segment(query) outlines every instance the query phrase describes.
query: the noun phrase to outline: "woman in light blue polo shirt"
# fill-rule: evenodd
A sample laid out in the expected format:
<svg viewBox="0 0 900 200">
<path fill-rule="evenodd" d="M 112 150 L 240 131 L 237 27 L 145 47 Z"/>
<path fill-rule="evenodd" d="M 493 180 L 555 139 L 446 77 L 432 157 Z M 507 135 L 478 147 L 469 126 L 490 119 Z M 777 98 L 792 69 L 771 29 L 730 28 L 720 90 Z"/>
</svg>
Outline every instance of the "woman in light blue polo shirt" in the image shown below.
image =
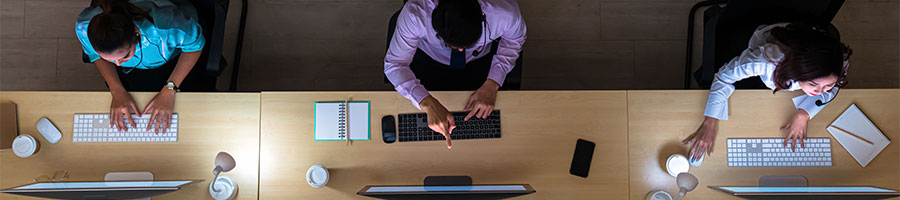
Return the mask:
<svg viewBox="0 0 900 200">
<path fill-rule="evenodd" d="M 175 93 L 198 59 L 205 42 L 200 26 L 197 21 L 196 11 L 191 7 L 176 4 L 167 0 L 101 0 L 98 7 L 90 7 L 83 10 L 79 15 L 76 22 L 76 34 L 82 45 L 84 52 L 95 65 L 109 87 L 112 97 L 110 112 L 111 124 L 120 130 L 127 130 L 126 117 L 133 128 L 137 127 L 131 119 L 131 114 L 151 114 L 151 124 L 155 124 L 154 128 L 157 132 L 161 129 L 169 128 L 174 106 Z M 129 91 L 157 91 L 159 92 L 140 113 Z"/>
</svg>

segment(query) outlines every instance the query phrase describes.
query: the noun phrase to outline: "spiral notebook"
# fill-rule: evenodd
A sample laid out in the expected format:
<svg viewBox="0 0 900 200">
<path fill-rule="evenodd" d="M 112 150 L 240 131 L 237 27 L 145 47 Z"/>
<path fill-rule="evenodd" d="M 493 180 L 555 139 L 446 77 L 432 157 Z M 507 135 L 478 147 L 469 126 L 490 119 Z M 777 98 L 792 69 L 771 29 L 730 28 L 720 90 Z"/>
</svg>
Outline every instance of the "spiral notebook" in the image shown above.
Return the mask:
<svg viewBox="0 0 900 200">
<path fill-rule="evenodd" d="M 865 167 L 891 142 L 866 116 L 854 103 L 849 107 L 826 129 L 851 155 L 862 167 Z M 845 130 L 860 137 L 872 142 L 872 145 L 844 132 Z M 833 127 L 839 127 L 842 131 Z"/>
<path fill-rule="evenodd" d="M 315 102 L 315 141 L 345 141 L 348 137 L 352 140 L 370 140 L 370 102 L 366 101 L 352 101 L 348 102 L 342 101 L 336 102 Z"/>
</svg>

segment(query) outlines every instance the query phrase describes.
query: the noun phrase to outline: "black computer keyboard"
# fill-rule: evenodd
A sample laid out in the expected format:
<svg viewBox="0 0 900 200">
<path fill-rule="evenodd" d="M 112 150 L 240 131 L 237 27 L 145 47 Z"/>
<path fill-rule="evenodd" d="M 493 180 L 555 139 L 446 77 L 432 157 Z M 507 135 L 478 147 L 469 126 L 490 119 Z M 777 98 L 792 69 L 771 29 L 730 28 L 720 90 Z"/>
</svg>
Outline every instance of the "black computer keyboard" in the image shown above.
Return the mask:
<svg viewBox="0 0 900 200">
<path fill-rule="evenodd" d="M 501 138 L 500 110 L 494 110 L 488 117 L 484 119 L 473 117 L 466 121 L 464 119 L 468 112 L 452 112 L 456 126 L 451 135 L 451 140 Z M 428 126 L 426 113 L 411 113 L 409 114 L 398 114 L 398 138 L 400 142 L 423 141 L 445 140 L 445 137 L 439 133 L 431 130 Z"/>
</svg>

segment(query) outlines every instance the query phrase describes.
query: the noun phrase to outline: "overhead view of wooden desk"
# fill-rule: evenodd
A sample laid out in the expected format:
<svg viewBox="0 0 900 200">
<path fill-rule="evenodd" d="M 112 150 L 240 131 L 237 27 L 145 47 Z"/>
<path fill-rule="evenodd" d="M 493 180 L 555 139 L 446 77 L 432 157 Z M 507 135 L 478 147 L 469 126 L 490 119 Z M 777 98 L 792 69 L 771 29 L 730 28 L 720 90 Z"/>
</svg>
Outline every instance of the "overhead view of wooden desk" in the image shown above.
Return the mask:
<svg viewBox="0 0 900 200">
<path fill-rule="evenodd" d="M 381 116 L 420 112 L 409 101 L 394 92 L 262 92 L 260 199 L 361 199 L 356 193 L 366 185 L 421 185 L 425 176 L 440 175 L 467 175 L 472 177 L 474 184 L 531 184 L 538 192 L 520 197 L 524 199 L 573 199 L 589 197 L 601 197 L 605 199 L 627 199 L 627 156 L 625 91 L 595 92 L 591 91 L 515 92 L 500 91 L 495 109 L 501 110 L 502 137 L 498 139 L 454 140 L 452 150 L 446 149 L 446 141 L 410 142 L 396 142 L 388 145 L 381 140 Z M 371 101 L 371 141 L 355 141 L 349 146 L 343 141 L 314 141 L 314 101 L 342 101 L 348 98 L 357 101 Z M 575 145 L 578 138 L 594 141 L 596 146 L 589 177 L 585 179 L 568 174 Z M 326 167 L 332 175 L 325 188 L 316 189 L 309 186 L 304 177 L 308 168 L 316 163 Z M 431 92 L 449 111 L 461 111 L 471 92 Z"/>
<path fill-rule="evenodd" d="M 12 101 L 17 104 L 19 132 L 31 135 L 41 143 L 41 149 L 34 156 L 19 159 L 11 150 L 0 151 L 0 189 L 32 183 L 33 178 L 43 175 L 50 175 L 59 170 L 69 170 L 67 181 L 102 181 L 106 172 L 124 172 L 147 171 L 152 172 L 157 180 L 205 180 L 182 190 L 154 197 L 152 199 L 211 199 L 207 187 L 213 178 L 214 158 L 219 151 L 229 152 L 237 160 L 236 168 L 221 175 L 233 177 L 239 185 L 238 199 L 257 199 L 258 165 L 259 93 L 180 93 L 176 96 L 174 112 L 179 114 L 178 141 L 174 143 L 72 143 L 73 117 L 74 113 L 109 113 L 111 96 L 108 92 L 0 92 L 0 102 Z M 47 117 L 62 132 L 63 138 L 56 144 L 48 143 L 35 128 L 35 123 L 43 117 Z M 155 93 L 131 93 L 142 110 Z M 0 193 L 0 199 L 32 199 L 27 197 Z"/>
<path fill-rule="evenodd" d="M 236 169 L 222 174 L 234 177 L 239 185 L 238 199 L 367 199 L 355 194 L 366 185 L 421 185 L 425 176 L 446 175 L 469 175 L 476 184 L 529 184 L 538 192 L 515 199 L 644 199 L 651 190 L 664 190 L 672 194 L 677 192 L 676 180 L 665 172 L 664 163 L 669 154 L 687 154 L 680 142 L 696 130 L 702 120 L 708 91 L 702 90 L 684 91 L 680 90 L 649 91 L 500 91 L 495 108 L 501 111 L 503 137 L 497 139 L 453 140 L 453 149 L 447 149 L 445 141 L 383 143 L 381 133 L 381 116 L 421 112 L 395 92 L 280 92 L 244 93 L 178 93 L 175 110 L 180 116 L 178 143 L 72 143 L 72 116 L 76 113 L 109 113 L 109 92 L 0 92 L 0 102 L 12 101 L 18 104 L 19 133 L 30 134 L 41 142 L 41 150 L 32 157 L 18 158 L 9 150 L 0 151 L 0 187 L 5 188 L 31 183 L 33 178 L 60 170 L 69 170 L 69 181 L 101 181 L 106 172 L 150 171 L 160 180 L 201 179 L 206 180 L 180 191 L 158 196 L 153 199 L 211 199 L 207 190 L 216 153 L 222 151 L 232 154 L 237 161 Z M 851 104 L 856 104 L 888 138 L 894 141 L 864 169 L 832 138 L 833 167 L 726 167 L 725 139 L 740 137 L 783 137 L 787 134 L 779 130 L 795 111 L 790 99 L 801 92 L 781 92 L 774 94 L 766 90 L 737 90 L 731 98 L 729 120 L 720 120 L 713 154 L 705 159 L 701 167 L 691 167 L 690 172 L 698 177 L 700 184 L 686 199 L 737 199 L 730 195 L 707 188 L 707 186 L 755 186 L 759 176 L 778 175 L 801 175 L 807 177 L 811 186 L 873 186 L 900 190 L 900 148 L 895 140 L 900 137 L 900 89 L 844 89 L 838 97 L 809 122 L 808 137 L 832 137 L 824 128 Z M 314 101 L 342 101 L 348 99 L 355 101 L 370 101 L 370 141 L 314 141 Z M 596 143 L 589 178 L 576 177 L 568 173 L 576 143 L 579 138 Z M 58 144 L 49 144 L 33 127 L 41 117 L 48 117 L 64 135 Z M 316 189 L 306 184 L 305 173 L 309 167 L 317 164 L 325 166 L 332 176 L 325 187 Z M 471 92 L 432 92 L 450 111 L 461 111 Z M 141 110 L 154 93 L 132 93 Z M 0 199 L 32 199 L 27 197 L 0 194 Z"/>
<path fill-rule="evenodd" d="M 833 137 L 824 129 L 852 104 L 856 104 L 867 116 L 892 142 L 865 168 L 861 167 L 839 143 L 832 138 L 833 167 L 727 167 L 725 148 L 725 139 L 730 138 L 769 137 L 785 137 L 787 133 L 779 130 L 796 111 L 790 97 L 802 95 L 802 92 L 779 92 L 773 95 L 771 90 L 737 90 L 729 100 L 729 120 L 720 120 L 715 144 L 711 156 L 706 157 L 700 167 L 691 167 L 690 172 L 698 178 L 700 183 L 696 190 L 687 194 L 687 199 L 739 199 L 725 193 L 713 190 L 706 186 L 756 186 L 759 176 L 780 176 L 799 175 L 808 177 L 809 186 L 872 186 L 898 190 L 900 186 L 900 146 L 897 141 L 900 135 L 900 90 L 894 89 L 853 90 L 845 89 L 840 92 L 839 96 L 808 123 L 808 137 Z M 630 199 L 644 199 L 649 192 L 655 190 L 663 190 L 676 195 L 678 191 L 675 179 L 665 171 L 665 160 L 672 154 L 687 154 L 687 150 L 681 146 L 681 141 L 696 131 L 702 121 L 708 91 L 628 91 L 630 182 Z"/>
</svg>

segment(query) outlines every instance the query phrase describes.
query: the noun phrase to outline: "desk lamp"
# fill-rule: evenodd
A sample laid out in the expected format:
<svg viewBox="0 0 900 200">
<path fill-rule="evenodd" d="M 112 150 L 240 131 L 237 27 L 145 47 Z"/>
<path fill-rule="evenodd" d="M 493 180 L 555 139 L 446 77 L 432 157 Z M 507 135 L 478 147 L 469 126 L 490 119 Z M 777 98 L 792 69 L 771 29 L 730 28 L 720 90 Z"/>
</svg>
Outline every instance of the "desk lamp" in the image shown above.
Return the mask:
<svg viewBox="0 0 900 200">
<path fill-rule="evenodd" d="M 215 199 L 219 200 L 230 199 L 234 197 L 237 192 L 237 185 L 231 177 L 225 176 L 220 177 L 219 174 L 222 172 L 226 172 L 230 171 L 235 167 L 236 163 L 233 157 L 229 154 L 225 152 L 219 152 L 215 159 L 215 163 L 216 167 L 214 168 L 213 173 L 216 177 L 211 181 L 209 191 L 211 196 Z"/>
</svg>

